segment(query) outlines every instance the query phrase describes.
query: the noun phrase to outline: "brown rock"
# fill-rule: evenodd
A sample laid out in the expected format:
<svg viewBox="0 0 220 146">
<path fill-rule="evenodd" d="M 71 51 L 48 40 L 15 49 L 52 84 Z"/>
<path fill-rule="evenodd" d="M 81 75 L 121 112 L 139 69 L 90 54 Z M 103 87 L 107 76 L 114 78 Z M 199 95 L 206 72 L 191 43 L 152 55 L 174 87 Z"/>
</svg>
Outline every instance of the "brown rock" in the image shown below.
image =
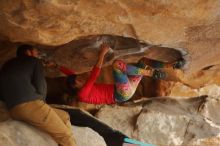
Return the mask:
<svg viewBox="0 0 220 146">
<path fill-rule="evenodd" d="M 62 1 L 58 0 L 38 1 L 16 0 L 9 1 L 2 1 L 0 7 L 0 34 L 1 38 L 15 42 L 24 42 L 54 46 L 65 44 L 77 38 L 84 36 L 100 34 L 110 34 L 124 36 L 128 36 L 153 43 L 154 44 L 162 44 L 165 46 L 171 47 L 186 48 L 189 52 L 191 60 L 189 67 L 187 70 L 188 75 L 210 65 L 216 64 L 220 63 L 220 61 L 216 59 L 219 55 L 219 24 L 219 10 L 220 5 L 218 0 L 212 0 L 206 1 L 202 0 L 176 1 L 146 1 L 142 0 L 138 2 L 134 1 L 118 1 L 114 2 L 106 1 L 92 2 L 88 0 L 70 0 Z"/>
<path fill-rule="evenodd" d="M 6 120 L 10 119 L 10 116 L 5 104 L 1 101 L 0 102 L 0 122 L 6 121 Z"/>
<path fill-rule="evenodd" d="M 208 144 L 218 145 L 219 135 L 220 130 L 219 123 L 219 118 L 214 116 L 218 109 L 218 100 L 212 100 L 212 97 L 202 96 L 200 97 L 196 97 L 192 99 L 184 99 L 179 100 L 166 98 L 162 98 L 150 99 L 127 105 L 127 107 L 118 106 L 114 107 L 107 106 L 100 110 L 97 115 L 98 115 L 99 119 L 130 136 L 143 142 L 150 143 L 160 146 L 174 146 L 187 145 L 198 146 Z"/>
<path fill-rule="evenodd" d="M 35 128 L 25 123 L 17 121 L 10 120 L 10 121 L 1 122 L 0 125 L 0 130 L 1 128 L 0 135 L 0 145 L 3 146 L 57 146 L 57 143 L 47 134 L 38 129 Z M 106 146 L 104 139 L 90 128 L 83 127 L 73 127 L 73 129 L 74 133 L 73 133 L 76 140 L 77 146 Z"/>
<path fill-rule="evenodd" d="M 97 114 L 96 113 L 96 117 L 110 126 L 114 129 L 121 131 L 128 136 L 131 137 L 133 136 L 133 126 L 135 125 L 137 116 L 138 116 L 140 111 L 141 111 L 141 107 L 139 106 L 130 107 L 116 106 L 104 106 L 104 108 L 101 108 Z"/>
</svg>

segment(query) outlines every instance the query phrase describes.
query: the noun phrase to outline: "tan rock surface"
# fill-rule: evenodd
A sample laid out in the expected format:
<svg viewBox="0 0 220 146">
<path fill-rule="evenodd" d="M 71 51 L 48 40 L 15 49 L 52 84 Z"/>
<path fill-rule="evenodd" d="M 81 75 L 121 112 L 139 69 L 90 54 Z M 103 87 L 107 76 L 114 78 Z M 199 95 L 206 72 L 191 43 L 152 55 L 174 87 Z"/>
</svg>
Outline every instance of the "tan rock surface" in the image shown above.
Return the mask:
<svg viewBox="0 0 220 146">
<path fill-rule="evenodd" d="M 116 129 L 120 131 L 123 131 L 123 133 L 130 137 L 134 136 L 133 135 L 133 127 L 136 121 L 136 119 L 141 109 L 141 107 L 139 106 L 130 107 L 114 106 L 105 106 L 104 108 L 100 109 L 98 113 L 97 112 L 96 117 L 100 119 L 101 120 L 106 123 L 114 129 Z"/>
<path fill-rule="evenodd" d="M 11 120 L 11 121 L 0 122 L 0 128 L 1 129 L 0 134 L 0 145 L 3 146 L 57 146 L 57 143 L 47 134 L 29 125 L 22 122 L 15 121 Z M 77 146 L 106 146 L 104 139 L 98 134 L 89 128 L 83 127 L 77 127 L 73 126 L 73 128 L 74 136 L 76 140 Z"/>
<path fill-rule="evenodd" d="M 0 127 L 1 131 L 0 132 L 0 145 L 5 146 L 46 146 L 50 145 L 51 146 L 57 146 L 57 145 L 48 134 L 46 134 L 26 124 L 16 121 L 6 121 L 0 123 Z"/>
<path fill-rule="evenodd" d="M 102 1 L 76 0 L 73 1 L 69 0 L 63 1 L 57 0 L 41 1 L 13 0 L 11 1 L 1 1 L 1 17 L 2 21 L 1 34 L 13 41 L 22 42 L 33 42 L 41 44 L 56 45 L 66 43 L 80 36 L 84 36 L 92 34 L 98 34 L 102 33 L 107 34 L 111 34 L 126 35 L 140 38 L 144 40 L 150 40 L 155 43 L 160 44 L 176 44 L 185 40 L 186 40 L 186 31 L 195 27 L 205 27 L 218 18 L 219 6 L 219 1 L 215 0 L 205 1 L 201 0 L 179 1 L 162 1 L 158 0 L 154 1 L 146 1 L 142 0 L 138 2 L 134 1 L 116 0 L 118 1 Z M 220 36 L 218 32 L 211 36 L 209 36 L 211 30 L 206 30 L 202 33 L 211 38 Z M 16 31 L 16 35 L 12 33 Z"/>
<path fill-rule="evenodd" d="M 47 134 L 36 128 L 30 125 L 20 121 L 16 121 L 11 119 L 7 109 L 4 103 L 0 101 L 0 146 L 57 146 L 56 142 Z M 77 144 L 77 146 L 106 146 L 106 144 L 103 138 L 98 133 L 87 127 L 81 127 L 73 126 L 73 134 L 76 140 Z"/>
<path fill-rule="evenodd" d="M 122 107 L 118 106 L 113 108 L 108 106 L 99 111 L 98 116 L 100 119 L 113 127 L 125 133 L 134 138 L 147 143 L 151 143 L 160 146 L 180 146 L 184 145 L 195 146 L 204 146 L 207 144 L 219 145 L 219 131 L 220 133 L 219 119 L 214 116 L 219 110 L 218 106 L 219 104 L 219 100 L 215 100 L 211 97 L 204 97 L 198 97 L 191 99 L 184 99 L 179 100 L 166 98 L 159 98 L 141 101 L 128 105 L 130 107 Z M 138 114 L 134 114 L 134 109 L 142 106 L 143 107 Z M 115 118 L 111 118 L 105 115 L 111 115 Z M 131 115 L 127 116 L 129 112 Z"/>
<path fill-rule="evenodd" d="M 87 127 L 79 127 L 73 126 L 73 128 L 74 136 L 76 140 L 77 146 L 106 146 L 106 144 L 103 138 L 104 137 L 101 137 L 98 133 Z"/>
<path fill-rule="evenodd" d="M 0 7 L 0 37 L 15 42 L 27 42 L 55 46 L 65 44 L 75 39 L 83 36 L 99 34 L 111 34 L 125 36 L 129 36 L 155 44 L 160 44 L 171 47 L 180 48 L 186 48 L 189 52 L 191 60 L 187 73 L 190 74 L 196 72 L 205 67 L 215 64 L 219 64 L 220 60 L 217 59 L 220 53 L 219 48 L 220 45 L 219 40 L 220 36 L 219 31 L 220 26 L 219 19 L 220 4 L 219 0 L 211 0 L 207 1 L 201 0 L 175 1 L 163 1 L 159 0 L 153 1 L 148 1 L 142 0 L 137 2 L 133 0 L 131 1 L 122 0 L 108 1 L 104 0 L 100 1 L 78 0 L 73 1 L 69 0 L 62 1 L 58 0 L 38 1 L 18 0 L 4 1 L 2 0 Z"/>
</svg>

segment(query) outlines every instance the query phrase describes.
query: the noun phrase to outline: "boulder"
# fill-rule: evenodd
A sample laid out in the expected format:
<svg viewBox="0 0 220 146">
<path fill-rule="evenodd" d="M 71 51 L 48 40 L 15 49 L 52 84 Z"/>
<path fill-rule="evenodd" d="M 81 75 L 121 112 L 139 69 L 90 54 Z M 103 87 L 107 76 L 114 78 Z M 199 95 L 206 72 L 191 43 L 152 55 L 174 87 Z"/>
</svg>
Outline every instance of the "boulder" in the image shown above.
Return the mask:
<svg viewBox="0 0 220 146">
<path fill-rule="evenodd" d="M 27 124 L 17 121 L 10 120 L 10 121 L 1 122 L 0 125 L 0 130 L 1 128 L 0 135 L 0 145 L 5 146 L 46 146 L 50 145 L 51 146 L 57 146 L 56 142 L 47 134 L 46 134 Z"/>
<path fill-rule="evenodd" d="M 103 138 L 104 137 L 102 137 L 97 133 L 91 129 L 87 127 L 79 127 L 73 126 L 73 128 L 74 136 L 76 140 L 77 146 L 106 146 L 106 144 Z"/>
<path fill-rule="evenodd" d="M 164 97 L 144 100 L 133 103 L 127 104 L 128 107 L 118 106 L 113 108 L 109 106 L 107 106 L 102 109 L 97 113 L 97 117 L 101 120 L 115 128 L 127 134 L 133 138 L 147 143 L 151 143 L 160 146 L 178 146 L 185 145 L 204 146 L 207 144 L 218 145 L 220 130 L 219 119 L 216 112 L 219 111 L 219 101 L 211 97 L 205 96 L 202 96 L 189 99 L 172 99 Z M 109 119 L 109 115 L 113 116 L 114 118 Z"/>
<path fill-rule="evenodd" d="M 55 45 L 64 44 L 80 36 L 84 36 L 94 34 L 114 34 L 142 38 L 142 40 L 149 40 L 154 43 L 159 44 L 171 44 L 175 45 L 190 39 L 206 37 L 207 38 L 217 38 L 219 35 L 218 31 L 212 30 L 213 26 L 216 28 L 214 21 L 218 18 L 219 6 L 218 0 L 206 1 L 199 0 L 195 1 L 190 0 L 186 2 L 176 1 L 145 1 L 143 0 L 138 2 L 134 1 L 130 2 L 124 1 L 108 2 L 110 1 L 91 2 L 88 0 L 70 0 L 62 1 L 58 0 L 38 1 L 16 0 L 12 0 L 10 1 L 1 1 L 0 13 L 1 25 L 1 36 L 17 42 L 32 42 L 40 44 Z M 195 35 L 199 32 L 200 35 Z M 212 32 L 216 32 L 213 35 Z"/>
<path fill-rule="evenodd" d="M 0 130 L 1 128 L 0 135 L 0 145 L 3 146 L 57 146 L 57 143 L 47 134 L 35 128 L 34 127 L 22 122 L 11 120 L 3 122 L 0 123 Z M 77 146 L 106 146 L 104 139 L 98 134 L 91 129 L 86 127 L 79 127 L 73 126 L 73 133 L 76 140 Z"/>
<path fill-rule="evenodd" d="M 92 2 L 89 0 L 67 0 L 63 1 L 59 0 L 49 0 L 45 1 L 41 0 L 36 1 L 20 0 L 12 0 L 8 1 L 1 1 L 0 10 L 0 38 L 4 40 L 8 40 L 12 42 L 19 42 L 46 45 L 47 46 L 57 46 L 69 43 L 70 42 L 81 37 L 100 34 L 109 34 L 130 37 L 149 42 L 155 45 L 163 44 L 165 46 L 175 48 L 186 48 L 190 54 L 188 74 L 189 75 L 211 65 L 215 65 L 220 63 L 219 59 L 217 59 L 220 53 L 219 49 L 220 43 L 219 39 L 220 33 L 219 29 L 220 24 L 219 11 L 220 6 L 218 0 L 212 0 L 206 1 L 202 0 L 174 1 L 150 1 L 142 0 L 138 2 L 134 1 L 102 1 Z M 195 78 L 187 79 L 187 83 L 188 83 Z"/>
<path fill-rule="evenodd" d="M 30 125 L 20 121 L 16 121 L 11 119 L 8 111 L 4 103 L 0 102 L 0 131 L 0 145 L 3 146 L 57 146 L 56 142 L 47 134 L 46 133 L 41 131 Z M 86 127 L 81 127 L 73 126 L 73 133 L 76 140 L 77 146 L 106 146 L 104 139 L 97 133 L 91 129 Z"/>
<path fill-rule="evenodd" d="M 114 129 L 116 129 L 123 132 L 126 135 L 130 137 L 133 137 L 133 129 L 136 122 L 138 116 L 142 108 L 141 107 L 141 106 L 128 107 L 113 105 L 115 106 L 105 106 L 99 110 L 97 114 L 96 115 L 97 118 L 106 123 L 111 127 Z"/>
<path fill-rule="evenodd" d="M 162 99 L 156 100 L 153 102 L 149 102 L 144 105 L 142 112 L 138 118 L 135 131 L 137 134 L 137 139 L 147 142 L 154 143 L 160 145 L 187 145 L 191 142 L 195 140 L 211 137 L 217 137 L 220 131 L 219 128 L 213 126 L 204 119 L 206 118 L 200 114 L 199 109 L 201 105 L 205 104 L 206 100 L 205 96 L 201 97 L 187 100 L 180 100 Z"/>
</svg>

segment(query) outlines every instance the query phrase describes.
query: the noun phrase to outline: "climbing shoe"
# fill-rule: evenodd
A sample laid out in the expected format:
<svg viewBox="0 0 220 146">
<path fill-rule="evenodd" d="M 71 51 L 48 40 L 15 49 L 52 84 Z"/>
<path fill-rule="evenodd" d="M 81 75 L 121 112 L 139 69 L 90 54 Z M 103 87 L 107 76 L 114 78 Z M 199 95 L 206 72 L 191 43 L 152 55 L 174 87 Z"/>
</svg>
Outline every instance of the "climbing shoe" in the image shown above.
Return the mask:
<svg viewBox="0 0 220 146">
<path fill-rule="evenodd" d="M 152 78 L 157 80 L 160 79 L 165 79 L 166 77 L 166 73 L 165 72 L 158 69 L 154 69 L 156 70 L 153 70 Z"/>
<path fill-rule="evenodd" d="M 125 137 L 124 142 L 126 142 L 128 145 L 125 144 L 124 146 L 154 146 L 156 145 L 144 143 L 136 140 L 134 139 L 126 138 Z M 131 145 L 129 145 L 129 144 L 130 144 Z"/>
<path fill-rule="evenodd" d="M 174 63 L 173 64 L 173 69 L 179 69 L 184 68 L 182 67 L 186 64 L 186 60 L 182 58 L 178 60 Z"/>
</svg>

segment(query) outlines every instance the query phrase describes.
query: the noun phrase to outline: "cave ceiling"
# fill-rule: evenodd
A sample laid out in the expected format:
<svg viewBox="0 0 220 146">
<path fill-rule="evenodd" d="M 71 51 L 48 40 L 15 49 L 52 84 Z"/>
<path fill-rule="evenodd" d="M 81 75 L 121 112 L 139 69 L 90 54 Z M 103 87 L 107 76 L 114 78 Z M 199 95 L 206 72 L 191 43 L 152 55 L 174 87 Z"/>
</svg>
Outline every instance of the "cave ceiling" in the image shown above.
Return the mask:
<svg viewBox="0 0 220 146">
<path fill-rule="evenodd" d="M 145 0 L 116 0 L 112 1 L 104 0 L 33 0 L 0 0 L 0 39 L 4 41 L 9 41 L 13 43 L 30 43 L 48 49 L 52 49 L 57 48 L 62 49 L 62 47 L 67 45 L 71 46 L 73 41 L 93 35 L 102 35 L 119 36 L 133 38 L 155 46 L 159 45 L 171 48 L 182 48 L 188 52 L 189 56 L 187 61 L 190 62 L 187 69 L 188 74 L 193 73 L 211 65 L 218 65 L 220 61 L 219 57 L 220 53 L 220 0 L 191 0 L 183 1 Z M 55 56 L 60 53 L 54 53 Z"/>
</svg>

